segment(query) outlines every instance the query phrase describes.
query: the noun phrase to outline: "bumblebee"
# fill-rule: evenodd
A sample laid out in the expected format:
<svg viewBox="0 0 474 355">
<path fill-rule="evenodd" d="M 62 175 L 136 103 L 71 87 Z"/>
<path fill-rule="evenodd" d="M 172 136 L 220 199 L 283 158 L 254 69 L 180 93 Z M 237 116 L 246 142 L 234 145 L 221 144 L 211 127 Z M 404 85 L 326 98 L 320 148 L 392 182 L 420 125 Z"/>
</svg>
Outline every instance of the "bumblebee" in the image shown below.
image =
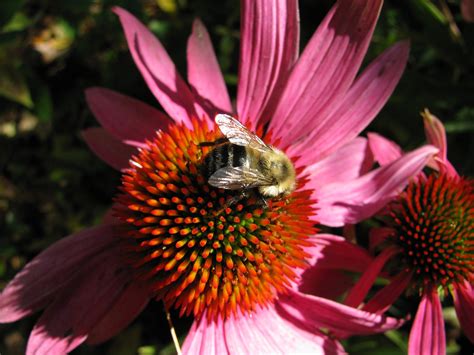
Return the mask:
<svg viewBox="0 0 474 355">
<path fill-rule="evenodd" d="M 244 195 L 251 190 L 256 190 L 264 199 L 287 196 L 296 188 L 296 174 L 293 164 L 286 154 L 279 150 L 266 144 L 255 134 L 249 131 L 246 127 L 233 117 L 225 114 L 219 114 L 215 116 L 215 121 L 225 138 L 212 143 L 217 146 L 205 156 L 204 163 L 204 173 L 208 179 L 208 183 L 215 187 L 230 190 L 240 190 Z"/>
</svg>

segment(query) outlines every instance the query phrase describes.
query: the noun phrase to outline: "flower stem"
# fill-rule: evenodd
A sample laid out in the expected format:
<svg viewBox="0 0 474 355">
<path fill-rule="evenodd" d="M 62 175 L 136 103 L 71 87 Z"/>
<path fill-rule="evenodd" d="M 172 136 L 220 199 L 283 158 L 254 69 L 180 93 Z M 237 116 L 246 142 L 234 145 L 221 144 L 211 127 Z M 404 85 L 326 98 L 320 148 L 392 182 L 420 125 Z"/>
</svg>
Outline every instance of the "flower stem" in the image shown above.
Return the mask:
<svg viewBox="0 0 474 355">
<path fill-rule="evenodd" d="M 178 338 L 177 337 L 175 329 L 172 321 L 171 316 L 166 306 L 165 307 L 166 317 L 169 325 L 170 331 L 173 341 L 177 354 L 178 355 L 182 355 L 182 353 Z"/>
</svg>

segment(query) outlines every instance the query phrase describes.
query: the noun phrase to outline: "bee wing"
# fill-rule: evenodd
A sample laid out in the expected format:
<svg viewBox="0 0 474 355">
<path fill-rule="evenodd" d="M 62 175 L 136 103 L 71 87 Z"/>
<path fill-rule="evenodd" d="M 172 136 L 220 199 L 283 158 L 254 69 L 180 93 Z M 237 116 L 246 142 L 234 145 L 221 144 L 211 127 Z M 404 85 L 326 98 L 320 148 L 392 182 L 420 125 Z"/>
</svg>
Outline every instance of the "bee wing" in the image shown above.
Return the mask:
<svg viewBox="0 0 474 355">
<path fill-rule="evenodd" d="M 257 170 L 240 167 L 225 167 L 218 170 L 210 176 L 208 183 L 215 187 L 231 190 L 248 189 L 260 186 L 268 186 L 274 183 L 272 179 L 263 175 Z"/>
<path fill-rule="evenodd" d="M 219 114 L 215 116 L 215 121 L 221 131 L 224 135 L 230 142 L 230 143 L 242 146 L 248 146 L 251 148 L 261 151 L 268 151 L 272 149 L 262 141 L 258 136 L 251 132 L 242 124 L 237 120 L 229 115 L 223 114 Z"/>
</svg>

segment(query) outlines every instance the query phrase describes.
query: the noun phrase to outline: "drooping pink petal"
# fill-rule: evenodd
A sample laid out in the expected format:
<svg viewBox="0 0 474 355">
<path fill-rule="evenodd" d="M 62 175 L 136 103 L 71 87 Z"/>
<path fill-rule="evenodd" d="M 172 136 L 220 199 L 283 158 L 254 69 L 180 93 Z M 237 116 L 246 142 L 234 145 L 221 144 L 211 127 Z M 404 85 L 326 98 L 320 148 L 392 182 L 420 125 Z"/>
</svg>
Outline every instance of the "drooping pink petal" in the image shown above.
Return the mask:
<svg viewBox="0 0 474 355">
<path fill-rule="evenodd" d="M 191 117 L 200 117 L 203 112 L 197 110 L 198 104 L 196 103 L 192 93 L 177 71 L 177 69 L 160 42 L 146 27 L 127 11 L 119 7 L 114 7 L 113 10 L 119 17 L 125 33 L 129 49 L 136 64 L 151 91 L 171 118 L 176 122 L 183 122 L 186 126 L 191 127 Z"/>
<path fill-rule="evenodd" d="M 0 295 L 0 323 L 13 322 L 41 309 L 52 300 L 56 292 L 64 287 L 87 263 L 90 258 L 108 248 L 117 241 L 118 226 L 103 225 L 85 230 L 60 240 L 41 253 L 25 266 L 5 288 Z"/>
<path fill-rule="evenodd" d="M 377 247 L 382 243 L 386 241 L 389 237 L 393 236 L 395 232 L 392 228 L 388 227 L 375 227 L 370 229 L 369 234 L 369 250 L 372 254 L 376 252 Z"/>
<path fill-rule="evenodd" d="M 384 313 L 404 291 L 407 288 L 412 276 L 410 272 L 402 271 L 391 280 L 390 284 L 386 286 L 375 294 L 364 306 L 362 309 L 365 311 L 373 313 L 380 314 Z"/>
<path fill-rule="evenodd" d="M 117 204 L 113 204 L 104 214 L 101 221 L 103 225 L 104 224 L 121 224 L 122 222 L 116 215 L 115 207 L 116 208 L 120 206 Z"/>
<path fill-rule="evenodd" d="M 283 145 L 293 142 L 307 133 L 318 129 L 324 125 L 326 119 L 346 93 L 354 79 L 366 52 L 381 8 L 382 0 L 367 1 L 363 0 L 342 0 L 337 2 L 323 21 L 309 42 L 294 68 L 282 93 L 278 104 L 272 112 L 265 113 L 272 118 L 269 129 L 276 134 L 276 138 L 282 138 Z"/>
<path fill-rule="evenodd" d="M 327 298 L 334 299 L 342 294 L 350 288 L 353 284 L 353 278 L 346 272 L 363 272 L 371 264 L 372 258 L 364 249 L 352 243 L 346 241 L 345 238 L 334 235 L 326 234 L 318 234 L 315 238 L 315 246 L 305 249 L 305 251 L 312 256 L 307 260 L 310 265 L 309 268 L 300 273 L 300 279 L 295 288 L 300 292 Z"/>
<path fill-rule="evenodd" d="M 86 338 L 88 333 L 120 296 L 126 284 L 130 279 L 130 271 L 122 266 L 118 250 L 112 248 L 92 258 L 86 267 L 81 268 L 81 270 L 47 308 L 31 332 L 27 347 L 27 354 L 64 354 L 71 351 L 83 342 Z"/>
<path fill-rule="evenodd" d="M 299 18 L 297 1 L 291 0 L 280 0 L 272 2 L 261 0 L 243 0 L 241 4 L 241 41 L 239 67 L 239 79 L 237 97 L 237 112 L 241 120 L 245 122 L 250 120 L 253 129 L 261 118 L 261 123 L 267 122 L 272 117 L 268 115 L 262 116 L 262 112 L 272 96 L 272 102 L 278 101 L 281 93 L 280 87 L 284 84 L 291 69 L 298 56 L 299 46 Z"/>
<path fill-rule="evenodd" d="M 288 353 L 335 354 L 344 353 L 340 344 L 313 328 L 309 328 L 303 323 L 282 318 L 272 305 L 267 308 L 258 310 L 249 315 L 233 317 L 224 320 L 208 321 L 205 316 L 195 321 L 183 345 L 183 354 L 217 355 L 224 354 L 277 354 Z"/>
<path fill-rule="evenodd" d="M 81 134 L 89 147 L 99 158 L 115 169 L 119 171 L 128 167 L 130 158 L 138 151 L 135 147 L 125 144 L 107 132 L 104 128 L 94 127 L 82 131 Z"/>
<path fill-rule="evenodd" d="M 472 0 L 461 0 L 461 12 L 463 19 L 467 22 L 474 22 L 474 1 Z"/>
<path fill-rule="evenodd" d="M 386 248 L 376 257 L 361 276 L 355 286 L 351 289 L 344 302 L 347 306 L 352 307 L 358 307 L 362 302 L 378 276 L 388 260 L 399 252 L 396 248 Z"/>
<path fill-rule="evenodd" d="M 308 186 L 316 190 L 319 185 L 324 185 L 328 183 L 348 181 L 357 178 L 370 170 L 373 164 L 372 155 L 368 149 L 367 140 L 361 137 L 358 137 L 325 158 L 313 164 L 308 165 L 303 171 L 302 175 L 308 174 L 311 180 Z M 299 167 L 299 159 L 295 164 Z"/>
<path fill-rule="evenodd" d="M 145 139 L 154 139 L 156 130 L 165 130 L 172 121 L 164 114 L 152 107 L 142 102 L 135 99 L 104 88 L 90 88 L 86 90 L 86 99 L 89 106 L 94 115 L 104 128 L 111 134 L 124 143 L 139 147 L 143 146 Z"/>
<path fill-rule="evenodd" d="M 447 144 L 446 133 L 443 125 L 439 119 L 435 116 L 431 114 L 427 109 L 422 114 L 424 125 L 425 132 L 428 142 L 433 145 L 439 149 L 438 156 L 443 161 L 447 159 Z"/>
<path fill-rule="evenodd" d="M 334 300 L 336 300 L 346 292 L 355 284 L 352 276 L 342 270 L 340 270 L 322 267 L 314 267 L 307 270 L 304 274 L 300 285 L 299 286 L 298 290 L 303 293 Z"/>
<path fill-rule="evenodd" d="M 393 162 L 402 156 L 403 152 L 399 145 L 392 141 L 376 133 L 367 133 L 369 145 L 374 157 L 376 162 L 378 162 L 380 166 L 383 166 Z"/>
<path fill-rule="evenodd" d="M 109 309 L 106 314 L 93 328 L 89 333 L 87 340 L 87 344 L 97 344 L 107 340 L 118 333 L 128 325 L 143 310 L 150 300 L 150 293 L 147 287 L 144 285 L 134 282 L 127 286 L 123 292 L 113 305 Z"/>
<path fill-rule="evenodd" d="M 396 328 L 403 324 L 403 320 L 399 320 L 389 317 L 374 314 L 343 305 L 339 303 L 327 299 L 299 293 L 291 290 L 287 295 L 282 296 L 277 303 L 277 310 L 283 318 L 290 319 L 306 324 L 310 328 L 327 328 L 335 332 L 343 332 L 351 334 L 372 334 L 385 331 Z"/>
<path fill-rule="evenodd" d="M 318 233 L 314 238 L 314 246 L 305 248 L 305 252 L 311 256 L 306 260 L 311 266 L 345 270 L 356 272 L 363 272 L 373 260 L 366 250 L 354 244 L 349 242 L 342 237 L 335 235 L 323 233 Z"/>
<path fill-rule="evenodd" d="M 188 41 L 187 52 L 188 81 L 196 97 L 200 99 L 202 105 L 210 113 L 212 118 L 218 113 L 232 113 L 232 107 L 225 83 L 208 33 L 203 23 L 197 18 L 193 24 L 193 29 Z"/>
<path fill-rule="evenodd" d="M 444 126 L 440 120 L 435 116 L 431 114 L 427 109 L 422 114 L 424 123 L 425 133 L 429 144 L 431 144 L 439 149 L 437 156 L 437 161 L 441 163 L 449 176 L 456 177 L 458 175 L 455 169 L 447 159 L 447 143 L 446 132 Z M 435 161 L 434 166 L 439 168 L 438 164 Z"/>
<path fill-rule="evenodd" d="M 446 354 L 446 345 L 444 323 L 441 304 L 436 289 L 426 291 L 419 305 L 417 313 L 412 326 L 409 338 L 408 351 L 410 355 L 426 354 L 437 355 L 442 355 Z"/>
<path fill-rule="evenodd" d="M 454 303 L 457 315 L 462 329 L 464 333 L 473 344 L 474 342 L 474 317 L 473 319 L 474 311 L 474 291 L 472 286 L 467 280 L 463 283 L 459 284 L 454 284 Z"/>
<path fill-rule="evenodd" d="M 298 152 L 309 162 L 312 155 L 314 159 L 320 159 L 357 136 L 375 117 L 390 97 L 404 70 L 408 57 L 409 43 L 405 41 L 394 45 L 383 53 L 364 70 L 335 109 L 321 125 L 318 118 L 313 129 L 308 127 L 303 133 L 310 132 L 306 139 L 303 139 L 301 144 L 294 148 L 299 148 Z M 308 153 L 308 142 L 319 148 Z"/>
<path fill-rule="evenodd" d="M 354 224 L 373 215 L 383 207 L 391 199 L 399 194 L 408 183 L 410 179 L 419 173 L 426 164 L 429 159 L 438 151 L 434 146 L 425 146 L 405 155 L 396 161 L 386 166 L 377 169 L 351 182 L 329 184 L 325 186 L 321 186 L 314 191 L 312 198 L 318 201 L 318 210 L 316 218 L 322 224 L 333 226 L 341 226 L 347 223 Z"/>
</svg>

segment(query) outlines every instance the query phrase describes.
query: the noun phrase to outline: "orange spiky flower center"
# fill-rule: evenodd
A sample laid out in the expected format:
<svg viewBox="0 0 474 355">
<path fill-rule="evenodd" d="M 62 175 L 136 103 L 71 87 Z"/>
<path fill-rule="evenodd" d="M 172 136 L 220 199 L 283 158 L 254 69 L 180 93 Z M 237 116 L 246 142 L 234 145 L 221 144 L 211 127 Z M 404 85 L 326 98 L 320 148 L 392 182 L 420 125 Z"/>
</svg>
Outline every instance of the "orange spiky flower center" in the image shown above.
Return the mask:
<svg viewBox="0 0 474 355">
<path fill-rule="evenodd" d="M 298 189 L 288 197 L 269 201 L 266 207 L 257 196 L 228 202 L 240 192 L 218 189 L 210 186 L 202 173 L 204 158 L 213 147 L 199 146 L 204 142 L 212 142 L 221 136 L 217 130 L 211 131 L 201 123 L 194 121 L 192 130 L 179 124 L 170 126 L 168 132 L 157 132 L 156 138 L 134 156 L 128 169 L 122 176 L 122 192 L 117 199 L 117 216 L 128 224 L 130 238 L 126 241 L 127 257 L 135 269 L 138 278 L 148 280 L 157 298 L 163 300 L 168 307 L 180 308 L 181 314 L 200 316 L 206 311 L 209 318 L 221 315 L 225 317 L 238 311 L 245 312 L 273 301 L 279 292 L 284 292 L 296 276 L 295 269 L 306 268 L 304 247 L 311 244 L 308 237 L 317 232 L 309 218 L 314 212 L 310 198 L 311 191 Z M 303 177 L 299 182 L 300 187 L 304 182 Z"/>
<path fill-rule="evenodd" d="M 467 280 L 472 281 L 474 268 L 474 198 L 472 182 L 458 177 L 449 177 L 444 173 L 430 175 L 428 178 L 421 177 L 416 181 L 410 183 L 406 191 L 391 206 L 390 213 L 394 227 L 394 241 L 400 248 L 402 252 L 402 263 L 407 271 L 413 271 L 413 286 L 421 290 L 429 286 L 445 288 L 452 283 Z"/>
</svg>

